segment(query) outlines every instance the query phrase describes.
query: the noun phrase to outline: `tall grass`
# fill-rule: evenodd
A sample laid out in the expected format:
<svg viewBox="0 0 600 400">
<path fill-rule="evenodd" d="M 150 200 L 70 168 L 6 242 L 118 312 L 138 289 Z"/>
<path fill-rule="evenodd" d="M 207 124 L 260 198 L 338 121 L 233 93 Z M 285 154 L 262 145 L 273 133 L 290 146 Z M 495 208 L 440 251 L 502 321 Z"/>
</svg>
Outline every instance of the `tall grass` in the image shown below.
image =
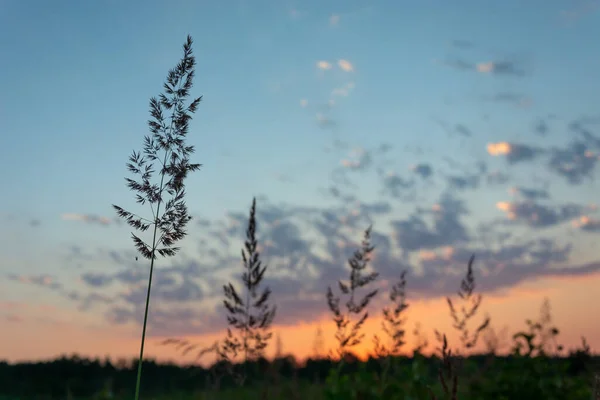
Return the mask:
<svg viewBox="0 0 600 400">
<path fill-rule="evenodd" d="M 197 98 L 186 106 L 185 102 L 192 87 L 195 70 L 195 59 L 192 53 L 192 39 L 189 35 L 183 47 L 184 55 L 178 65 L 169 71 L 164 87 L 164 93 L 150 99 L 150 114 L 152 118 L 148 123 L 151 134 L 144 137 L 142 152 L 133 150 L 126 168 L 139 179 L 126 178 L 127 187 L 135 193 L 135 201 L 141 205 L 148 204 L 152 214 L 151 218 L 144 218 L 117 205 L 113 205 L 119 217 L 123 219 L 133 228 L 141 232 L 145 232 L 152 227 L 152 233 L 149 243 L 133 232 L 131 236 L 137 251 L 146 259 L 150 260 L 150 266 L 136 381 L 135 400 L 139 400 L 144 350 L 153 272 L 157 254 L 163 257 L 174 256 L 179 249 L 173 245 L 186 236 L 185 228 L 190 219 L 185 201 L 185 180 L 189 172 L 199 170 L 202 165 L 190 163 L 190 155 L 194 153 L 194 146 L 186 145 L 186 137 L 191 116 L 196 110 L 201 98 Z M 158 169 L 158 183 L 152 179 Z"/>
<path fill-rule="evenodd" d="M 338 343 L 337 354 L 342 359 L 347 350 L 361 343 L 364 336 L 360 331 L 368 316 L 366 309 L 370 301 L 378 294 L 378 289 L 371 290 L 362 297 L 358 297 L 358 290 L 365 287 L 375 281 L 379 274 L 375 272 L 364 274 L 370 260 L 370 255 L 374 248 L 370 242 L 371 226 L 364 233 L 361 248 L 355 251 L 353 255 L 348 261 L 350 269 L 349 281 L 339 280 L 338 286 L 341 293 L 337 297 L 329 285 L 326 295 L 328 307 L 333 314 L 333 319 L 337 329 L 335 336 Z M 340 307 L 340 301 L 342 296 L 346 297 L 345 308 Z"/>
</svg>

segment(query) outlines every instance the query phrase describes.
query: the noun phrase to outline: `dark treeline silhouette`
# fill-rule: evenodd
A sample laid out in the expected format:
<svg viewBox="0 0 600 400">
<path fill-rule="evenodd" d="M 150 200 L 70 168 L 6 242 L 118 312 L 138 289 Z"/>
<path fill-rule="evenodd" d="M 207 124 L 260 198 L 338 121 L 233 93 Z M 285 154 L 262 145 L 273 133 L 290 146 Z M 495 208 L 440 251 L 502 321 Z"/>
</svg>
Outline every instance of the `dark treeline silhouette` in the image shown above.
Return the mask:
<svg viewBox="0 0 600 400">
<path fill-rule="evenodd" d="M 133 396 L 132 382 L 136 377 L 137 358 L 131 360 L 87 359 L 74 355 L 69 357 L 64 356 L 51 361 L 16 363 L 0 362 L 0 397 L 28 399 L 124 398 Z M 144 360 L 143 366 L 145 379 L 141 388 L 141 394 L 148 396 L 162 396 L 176 393 L 191 394 L 214 389 L 217 380 L 221 389 L 233 388 L 237 385 L 232 375 L 221 373 L 219 362 L 207 367 L 192 365 L 181 365 Z M 310 358 L 300 365 L 292 355 L 272 360 L 261 358 L 233 366 L 245 371 L 248 386 L 264 386 L 274 378 L 281 380 L 296 380 L 314 385 L 325 382 L 331 370 L 337 366 L 338 362 L 326 358 L 316 359 Z M 558 366 L 568 374 L 562 378 L 582 377 L 589 373 L 591 366 L 600 364 L 600 356 L 578 351 L 566 357 L 549 357 L 544 359 L 543 363 Z M 525 362 L 536 362 L 536 358 L 526 358 L 514 356 L 474 355 L 465 359 L 470 366 L 471 371 L 483 370 L 492 357 L 496 366 L 502 365 L 506 369 L 518 369 L 523 367 Z M 379 373 L 382 365 L 379 359 L 371 358 L 363 362 L 349 352 L 343 365 L 343 374 L 353 375 L 360 371 L 365 372 Z M 440 358 L 417 355 L 427 375 L 435 376 Z M 400 356 L 396 358 L 397 365 L 411 368 L 416 358 Z"/>
</svg>

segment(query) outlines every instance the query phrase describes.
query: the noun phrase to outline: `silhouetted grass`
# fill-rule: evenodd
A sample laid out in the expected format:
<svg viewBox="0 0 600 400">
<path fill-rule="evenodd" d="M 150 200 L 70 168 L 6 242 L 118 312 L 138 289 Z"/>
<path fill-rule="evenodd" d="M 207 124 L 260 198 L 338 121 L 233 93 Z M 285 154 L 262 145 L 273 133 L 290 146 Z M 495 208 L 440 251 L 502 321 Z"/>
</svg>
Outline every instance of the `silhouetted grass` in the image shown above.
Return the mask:
<svg viewBox="0 0 600 400">
<path fill-rule="evenodd" d="M 371 226 L 365 231 L 361 248 L 355 251 L 353 255 L 348 261 L 350 269 L 349 281 L 338 280 L 338 285 L 342 296 L 345 296 L 349 299 L 345 302 L 345 312 L 340 305 L 341 296 L 336 296 L 329 285 L 326 296 L 328 306 L 334 316 L 333 319 L 336 325 L 337 329 L 335 336 L 338 343 L 337 355 L 343 360 L 346 350 L 360 344 L 364 336 L 360 331 L 368 316 L 366 309 L 370 302 L 378 293 L 377 289 L 370 291 L 359 299 L 355 298 L 358 296 L 358 290 L 365 287 L 376 280 L 378 276 L 378 272 L 373 272 L 364 274 L 370 260 L 370 254 L 374 248 L 370 243 L 370 238 Z M 353 315 L 357 315 L 357 319 L 353 320 Z"/>
<path fill-rule="evenodd" d="M 127 164 L 128 172 L 138 176 L 139 181 L 126 177 L 127 187 L 135 193 L 136 203 L 143 205 L 148 204 L 152 212 L 152 219 L 147 219 L 116 205 L 112 205 L 119 216 L 135 229 L 143 233 L 152 227 L 151 241 L 147 242 L 132 232 L 132 239 L 137 250 L 145 258 L 150 260 L 150 267 L 136 382 L 135 400 L 138 400 L 142 371 L 142 364 L 150 299 L 153 271 L 157 253 L 164 257 L 175 255 L 179 249 L 173 245 L 186 236 L 185 228 L 190 219 L 185 201 L 185 180 L 189 172 L 199 170 L 201 165 L 191 163 L 189 158 L 194 152 L 194 147 L 187 145 L 185 141 L 191 116 L 196 110 L 201 98 L 196 98 L 186 107 L 185 102 L 192 86 L 195 69 L 195 59 L 192 53 L 192 39 L 189 35 L 183 47 L 184 56 L 176 67 L 169 71 L 164 87 L 164 92 L 157 98 L 150 98 L 150 113 L 152 118 L 148 123 L 152 135 L 145 136 L 142 152 L 133 151 Z M 151 181 L 158 165 L 159 182 Z M 162 111 L 171 115 L 166 118 Z M 171 198 L 166 198 L 167 193 Z"/>
</svg>

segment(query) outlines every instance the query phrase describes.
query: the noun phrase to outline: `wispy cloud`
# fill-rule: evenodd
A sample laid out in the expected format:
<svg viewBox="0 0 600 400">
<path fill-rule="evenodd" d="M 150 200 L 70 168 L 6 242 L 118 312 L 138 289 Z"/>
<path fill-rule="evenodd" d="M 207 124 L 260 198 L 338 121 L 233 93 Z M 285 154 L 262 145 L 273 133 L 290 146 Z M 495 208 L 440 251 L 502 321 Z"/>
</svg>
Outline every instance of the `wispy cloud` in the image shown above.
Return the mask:
<svg viewBox="0 0 600 400">
<path fill-rule="evenodd" d="M 58 289 L 62 288 L 62 285 L 56 281 L 54 277 L 46 274 L 38 275 L 28 275 L 8 274 L 7 278 L 12 281 L 15 281 L 26 284 L 31 284 L 33 285 L 46 287 L 54 289 Z"/>
<path fill-rule="evenodd" d="M 491 102 L 500 103 L 510 104 L 520 108 L 525 108 L 529 107 L 533 104 L 533 100 L 528 96 L 522 93 L 519 93 L 507 91 L 502 91 L 489 96 L 485 96 L 484 99 Z"/>
<path fill-rule="evenodd" d="M 509 189 L 509 193 L 522 196 L 528 200 L 547 199 L 550 197 L 548 191 L 544 189 L 537 189 L 521 187 L 512 187 Z"/>
<path fill-rule="evenodd" d="M 568 24 L 571 24 L 579 20 L 584 17 L 597 12 L 600 10 L 600 0 L 578 0 L 573 2 L 571 8 L 561 11 L 560 15 L 563 21 Z"/>
<path fill-rule="evenodd" d="M 513 60 L 486 61 L 482 62 L 475 62 L 463 59 L 464 58 L 450 58 L 442 60 L 436 60 L 437 63 L 443 65 L 456 69 L 466 71 L 472 71 L 484 74 L 507 76 L 522 77 L 527 75 L 526 69 L 519 65 L 519 63 Z"/>
<path fill-rule="evenodd" d="M 349 82 L 339 87 L 333 89 L 331 95 L 333 96 L 337 96 L 344 97 L 348 96 L 355 86 L 354 82 Z"/>
<path fill-rule="evenodd" d="M 308 12 L 306 11 L 295 8 L 292 8 L 289 12 L 290 17 L 293 19 L 299 19 L 308 15 Z"/>
<path fill-rule="evenodd" d="M 106 217 L 89 214 L 66 213 L 61 215 L 61 219 L 65 220 L 76 221 L 80 221 L 88 223 L 96 223 L 102 225 L 109 225 L 115 221 Z"/>
<path fill-rule="evenodd" d="M 342 167 L 357 170 L 368 168 L 372 165 L 372 157 L 371 153 L 363 148 L 357 148 L 353 149 L 349 157 L 350 158 L 344 158 L 341 162 Z"/>
<path fill-rule="evenodd" d="M 474 43 L 468 40 L 455 39 L 455 40 L 450 41 L 450 46 L 455 47 L 455 48 L 464 50 L 466 49 L 470 49 L 474 47 Z"/>
</svg>

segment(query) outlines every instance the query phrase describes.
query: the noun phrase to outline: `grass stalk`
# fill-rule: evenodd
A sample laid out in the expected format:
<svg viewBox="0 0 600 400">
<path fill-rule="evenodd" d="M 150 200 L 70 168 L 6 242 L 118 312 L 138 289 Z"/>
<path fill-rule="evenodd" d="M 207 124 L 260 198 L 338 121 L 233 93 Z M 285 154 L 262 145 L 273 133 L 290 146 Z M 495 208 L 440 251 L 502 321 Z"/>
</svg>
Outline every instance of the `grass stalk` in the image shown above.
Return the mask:
<svg viewBox="0 0 600 400">
<path fill-rule="evenodd" d="M 184 238 L 187 233 L 185 227 L 191 219 L 185 201 L 185 187 L 184 182 L 189 172 L 199 170 L 201 165 L 190 163 L 189 157 L 194 151 L 194 147 L 184 144 L 191 118 L 202 98 L 195 98 L 186 108 L 184 103 L 192 86 L 195 69 L 195 59 L 192 53 L 192 39 L 189 35 L 183 47 L 184 56 L 175 68 L 171 69 L 163 86 L 165 93 L 156 98 L 150 98 L 150 112 L 152 119 L 148 123 L 152 135 L 145 136 L 143 150 L 139 152 L 133 151 L 127 164 L 129 172 L 138 176 L 138 181 L 126 177 L 127 187 L 136 193 L 136 203 L 143 205 L 148 203 L 152 212 L 152 219 L 147 219 L 113 204 L 119 217 L 123 218 L 132 227 L 143 233 L 153 226 L 152 241 L 148 244 L 135 234 L 131 234 L 135 247 L 143 257 L 150 260 L 150 267 L 142 327 L 142 332 L 138 362 L 134 399 L 139 400 L 140 392 L 145 341 L 146 337 L 153 274 L 157 254 L 163 257 L 174 256 L 179 249 L 174 243 Z M 155 163 L 159 164 L 160 181 L 158 185 L 151 182 Z M 170 124 L 165 121 L 163 110 L 170 111 Z M 163 199 L 165 192 L 172 197 L 167 200 Z M 160 151 L 164 152 L 162 160 L 157 155 Z"/>
</svg>

